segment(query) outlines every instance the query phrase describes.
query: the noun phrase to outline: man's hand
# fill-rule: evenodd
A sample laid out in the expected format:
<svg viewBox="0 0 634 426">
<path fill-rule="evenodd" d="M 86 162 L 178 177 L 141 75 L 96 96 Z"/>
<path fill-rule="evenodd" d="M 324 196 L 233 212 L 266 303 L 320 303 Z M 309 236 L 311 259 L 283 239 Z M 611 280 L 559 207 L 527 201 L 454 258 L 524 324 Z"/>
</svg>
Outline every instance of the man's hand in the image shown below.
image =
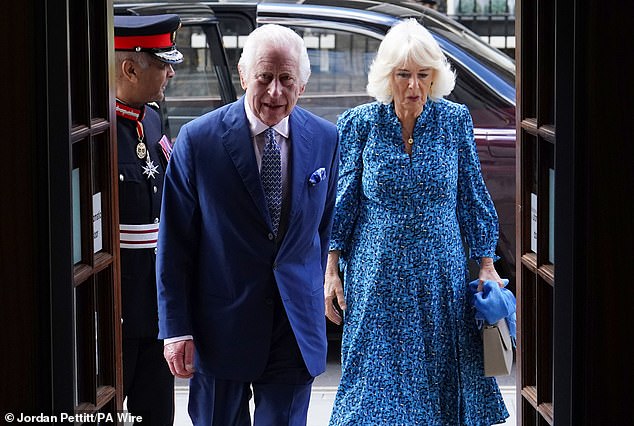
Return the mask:
<svg viewBox="0 0 634 426">
<path fill-rule="evenodd" d="M 175 377 L 182 378 L 192 378 L 194 371 L 194 355 L 195 347 L 192 339 L 166 344 L 164 347 L 164 356 L 169 366 L 171 372 Z"/>
</svg>

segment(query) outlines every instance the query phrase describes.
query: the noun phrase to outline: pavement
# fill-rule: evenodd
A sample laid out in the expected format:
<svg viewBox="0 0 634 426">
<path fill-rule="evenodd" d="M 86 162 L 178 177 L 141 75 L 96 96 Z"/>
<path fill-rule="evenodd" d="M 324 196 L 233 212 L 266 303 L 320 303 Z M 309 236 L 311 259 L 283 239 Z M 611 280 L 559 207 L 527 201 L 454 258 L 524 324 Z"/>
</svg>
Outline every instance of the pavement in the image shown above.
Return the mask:
<svg viewBox="0 0 634 426">
<path fill-rule="evenodd" d="M 333 348 L 329 353 L 326 372 L 316 378 L 312 389 L 310 405 L 309 405 L 307 426 L 327 426 L 334 401 L 336 391 L 340 376 L 340 365 L 338 353 L 338 348 Z M 503 425 L 508 426 L 516 426 L 516 399 L 515 370 L 514 366 L 511 375 L 497 378 L 499 385 L 510 416 Z M 176 406 L 174 426 L 193 426 L 187 412 L 187 404 L 189 392 L 188 380 L 176 379 L 175 394 Z M 252 412 L 254 408 L 252 404 L 251 408 Z"/>
</svg>

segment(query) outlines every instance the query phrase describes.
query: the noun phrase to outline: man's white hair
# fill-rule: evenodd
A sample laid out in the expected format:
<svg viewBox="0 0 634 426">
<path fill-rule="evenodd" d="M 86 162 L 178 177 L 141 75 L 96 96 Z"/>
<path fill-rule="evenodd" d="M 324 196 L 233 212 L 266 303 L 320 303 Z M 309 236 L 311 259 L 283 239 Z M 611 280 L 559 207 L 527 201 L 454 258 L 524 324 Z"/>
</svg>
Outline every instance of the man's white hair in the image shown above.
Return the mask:
<svg viewBox="0 0 634 426">
<path fill-rule="evenodd" d="M 266 47 L 281 48 L 289 51 L 297 57 L 299 65 L 299 81 L 302 86 L 307 83 L 311 73 L 310 67 L 310 63 L 306 47 L 302 38 L 295 32 L 289 28 L 274 24 L 267 24 L 257 28 L 249 34 L 244 45 L 238 65 L 245 76 L 249 76 L 253 67 L 257 55 L 260 48 Z"/>
</svg>

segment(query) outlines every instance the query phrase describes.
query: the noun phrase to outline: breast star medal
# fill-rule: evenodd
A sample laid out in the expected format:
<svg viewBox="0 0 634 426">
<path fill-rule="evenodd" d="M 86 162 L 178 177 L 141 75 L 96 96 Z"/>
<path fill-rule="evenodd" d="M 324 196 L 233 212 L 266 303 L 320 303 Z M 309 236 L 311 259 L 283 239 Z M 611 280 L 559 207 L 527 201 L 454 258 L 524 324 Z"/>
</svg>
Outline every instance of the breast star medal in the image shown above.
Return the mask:
<svg viewBox="0 0 634 426">
<path fill-rule="evenodd" d="M 148 179 L 152 178 L 156 178 L 154 177 L 159 174 L 158 169 L 158 164 L 154 164 L 152 160 L 148 156 L 146 160 L 146 165 L 142 167 L 143 169 L 143 173 L 145 176 L 146 174 Z"/>
</svg>

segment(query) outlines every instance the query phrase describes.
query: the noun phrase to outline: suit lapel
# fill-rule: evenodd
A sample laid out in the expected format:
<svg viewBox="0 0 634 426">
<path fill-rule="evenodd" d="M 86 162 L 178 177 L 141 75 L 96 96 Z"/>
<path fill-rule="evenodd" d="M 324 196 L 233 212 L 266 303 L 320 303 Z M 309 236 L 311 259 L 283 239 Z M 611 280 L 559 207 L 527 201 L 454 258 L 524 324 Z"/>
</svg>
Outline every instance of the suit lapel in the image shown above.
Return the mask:
<svg viewBox="0 0 634 426">
<path fill-rule="evenodd" d="M 224 120 L 227 124 L 227 130 L 222 136 L 222 141 L 229 156 L 233 162 L 239 175 L 242 179 L 246 188 L 265 221 L 270 227 L 270 219 L 266 205 L 265 197 L 261 184 L 250 131 L 244 108 L 244 97 L 242 97 L 230 107 Z"/>
<path fill-rule="evenodd" d="M 292 227 L 293 221 L 299 211 L 308 186 L 307 179 L 311 172 L 309 169 L 311 163 L 313 136 L 313 129 L 308 126 L 304 114 L 296 107 L 290 117 L 290 134 L 292 145 L 292 158 L 291 207 L 288 222 L 288 230 Z"/>
</svg>

